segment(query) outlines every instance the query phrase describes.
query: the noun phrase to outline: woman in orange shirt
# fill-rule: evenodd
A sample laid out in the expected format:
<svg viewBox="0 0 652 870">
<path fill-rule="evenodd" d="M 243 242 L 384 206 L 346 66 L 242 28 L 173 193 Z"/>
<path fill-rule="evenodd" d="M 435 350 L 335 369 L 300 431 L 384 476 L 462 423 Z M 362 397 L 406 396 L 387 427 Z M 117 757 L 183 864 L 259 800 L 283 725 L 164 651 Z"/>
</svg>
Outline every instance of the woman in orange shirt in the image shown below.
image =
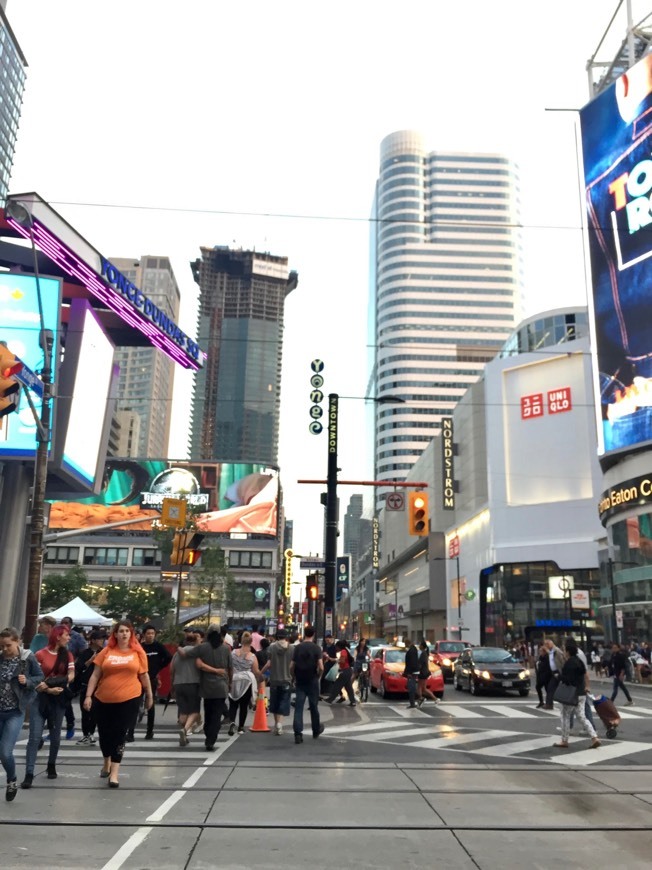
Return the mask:
<svg viewBox="0 0 652 870">
<path fill-rule="evenodd" d="M 96 710 L 99 742 L 104 761 L 100 776 L 107 779 L 110 788 L 119 788 L 118 776 L 127 734 L 137 718 L 141 693 L 145 691 L 147 710 L 154 704 L 149 674 L 147 657 L 136 637 L 132 623 L 123 619 L 114 626 L 106 647 L 99 652 L 94 661 L 94 669 L 88 685 L 84 708 L 88 712 L 94 703 Z"/>
</svg>

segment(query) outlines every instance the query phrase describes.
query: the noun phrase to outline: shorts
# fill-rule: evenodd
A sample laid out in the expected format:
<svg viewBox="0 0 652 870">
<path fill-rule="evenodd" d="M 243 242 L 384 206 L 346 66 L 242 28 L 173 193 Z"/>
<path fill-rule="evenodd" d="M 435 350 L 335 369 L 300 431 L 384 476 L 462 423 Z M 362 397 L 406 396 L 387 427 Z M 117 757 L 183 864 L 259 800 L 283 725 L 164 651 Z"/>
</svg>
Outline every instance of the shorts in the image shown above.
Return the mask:
<svg viewBox="0 0 652 870">
<path fill-rule="evenodd" d="M 274 686 L 270 686 L 269 712 L 276 715 L 287 716 L 290 714 L 290 707 L 291 691 L 290 687 Z"/>
<path fill-rule="evenodd" d="M 185 684 L 179 684 L 175 686 L 175 697 L 179 714 L 183 715 L 187 715 L 200 712 L 200 688 L 198 683 L 189 683 Z"/>
</svg>

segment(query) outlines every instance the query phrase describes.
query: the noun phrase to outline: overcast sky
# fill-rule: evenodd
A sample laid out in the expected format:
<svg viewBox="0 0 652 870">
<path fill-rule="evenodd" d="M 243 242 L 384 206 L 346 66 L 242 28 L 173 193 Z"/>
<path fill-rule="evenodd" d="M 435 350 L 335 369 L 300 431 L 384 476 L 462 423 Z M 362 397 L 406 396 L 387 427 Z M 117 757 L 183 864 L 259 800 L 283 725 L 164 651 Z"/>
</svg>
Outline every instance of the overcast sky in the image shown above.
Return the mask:
<svg viewBox="0 0 652 870">
<path fill-rule="evenodd" d="M 580 108 L 589 95 L 585 67 L 618 4 L 616 0 L 401 0 L 351 0 L 331 3 L 239 0 L 115 0 L 109 4 L 82 0 L 9 0 L 6 13 L 30 65 L 10 191 L 36 190 L 100 250 L 110 256 L 170 255 L 182 293 L 181 327 L 195 335 L 197 292 L 188 265 L 203 245 L 236 244 L 287 256 L 300 281 L 286 305 L 280 464 L 288 518 L 295 520 L 295 552 L 321 552 L 323 517 L 318 487 L 298 487 L 297 478 L 326 477 L 326 443 L 308 432 L 310 360 L 324 359 L 325 391 L 362 398 L 367 385 L 368 226 L 381 138 L 396 129 L 421 129 L 431 150 L 502 151 L 521 165 L 526 315 L 561 304 L 586 304 L 573 112 L 553 111 Z M 370 478 L 373 466 L 361 399 L 341 401 L 339 458 L 343 478 Z M 171 456 L 185 456 L 190 378 L 177 373 Z M 635 19 L 644 17 L 650 3 L 634 1 Z M 342 514 L 353 490 L 340 487 Z"/>
</svg>

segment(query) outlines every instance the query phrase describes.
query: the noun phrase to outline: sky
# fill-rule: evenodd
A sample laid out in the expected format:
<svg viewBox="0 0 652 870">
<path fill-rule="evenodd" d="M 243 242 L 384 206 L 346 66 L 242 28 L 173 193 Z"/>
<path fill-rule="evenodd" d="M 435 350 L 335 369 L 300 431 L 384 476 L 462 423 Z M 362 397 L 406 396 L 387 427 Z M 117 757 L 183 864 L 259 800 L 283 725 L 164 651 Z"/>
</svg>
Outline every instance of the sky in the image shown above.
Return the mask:
<svg viewBox="0 0 652 870">
<path fill-rule="evenodd" d="M 515 0 L 336 0 L 329 2 L 234 0 L 114 0 L 109 4 L 82 0 L 9 0 L 6 13 L 29 64 L 10 192 L 37 191 L 97 248 L 110 257 L 170 256 L 181 291 L 180 327 L 195 335 L 197 291 L 189 267 L 202 245 L 236 245 L 287 256 L 300 281 L 286 301 L 279 464 L 287 518 L 294 520 L 294 551 L 303 554 L 322 552 L 323 520 L 319 486 L 298 485 L 298 478 L 326 478 L 326 436 L 309 433 L 310 361 L 324 360 L 324 391 L 351 397 L 340 401 L 339 462 L 342 479 L 371 479 L 374 469 L 364 399 L 368 378 L 369 221 L 382 137 L 398 129 L 415 129 L 424 133 L 429 150 L 501 151 L 520 165 L 525 316 L 560 305 L 586 304 L 574 112 L 588 100 L 587 59 L 592 56 L 618 4 L 616 0 L 549 0 L 545 4 Z M 176 374 L 170 457 L 185 458 L 192 377 L 179 369 Z M 341 515 L 356 487 L 339 487 Z M 650 3 L 633 0 L 635 21 L 644 18 Z M 626 32 L 622 13 L 615 33 L 619 42 Z M 613 38 L 598 59 L 612 59 Z"/>
</svg>

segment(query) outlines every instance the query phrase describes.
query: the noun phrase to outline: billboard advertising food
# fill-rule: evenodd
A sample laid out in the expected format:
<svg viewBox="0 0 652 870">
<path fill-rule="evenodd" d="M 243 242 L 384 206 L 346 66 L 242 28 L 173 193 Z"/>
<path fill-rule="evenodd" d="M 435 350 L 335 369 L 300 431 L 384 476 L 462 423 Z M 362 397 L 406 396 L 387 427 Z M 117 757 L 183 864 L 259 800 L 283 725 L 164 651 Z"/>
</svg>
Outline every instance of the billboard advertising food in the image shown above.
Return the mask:
<svg viewBox="0 0 652 870">
<path fill-rule="evenodd" d="M 152 518 L 160 517 L 164 497 L 184 498 L 195 511 L 199 511 L 197 526 L 203 532 L 250 534 L 276 536 L 277 528 L 278 470 L 264 465 L 251 463 L 185 462 L 107 458 L 104 483 L 99 495 L 81 499 L 54 501 L 51 506 L 49 526 L 53 529 L 78 529 L 142 517 L 143 523 L 129 524 L 125 529 L 150 530 Z"/>
<path fill-rule="evenodd" d="M 591 102 L 580 112 L 592 288 L 592 334 L 599 454 L 628 449 L 652 441 L 652 309 L 651 303 L 652 258 L 652 55 L 648 55 Z"/>
<path fill-rule="evenodd" d="M 40 318 L 36 279 L 31 276 L 3 273 L 0 276 L 0 340 L 33 371 L 40 371 L 43 365 L 43 352 L 39 344 L 40 332 Z M 36 424 L 28 403 L 25 387 L 22 387 L 17 411 L 3 418 L 0 434 L 0 460 L 4 461 L 9 458 L 22 459 L 33 457 L 36 450 Z M 45 329 L 53 333 L 52 361 L 56 361 L 58 357 L 58 339 L 60 316 L 60 281 L 54 278 L 40 277 L 39 281 Z M 40 418 L 42 401 L 35 392 L 30 392 L 36 411 Z M 56 377 L 56 366 L 53 365 L 53 381 Z"/>
</svg>

